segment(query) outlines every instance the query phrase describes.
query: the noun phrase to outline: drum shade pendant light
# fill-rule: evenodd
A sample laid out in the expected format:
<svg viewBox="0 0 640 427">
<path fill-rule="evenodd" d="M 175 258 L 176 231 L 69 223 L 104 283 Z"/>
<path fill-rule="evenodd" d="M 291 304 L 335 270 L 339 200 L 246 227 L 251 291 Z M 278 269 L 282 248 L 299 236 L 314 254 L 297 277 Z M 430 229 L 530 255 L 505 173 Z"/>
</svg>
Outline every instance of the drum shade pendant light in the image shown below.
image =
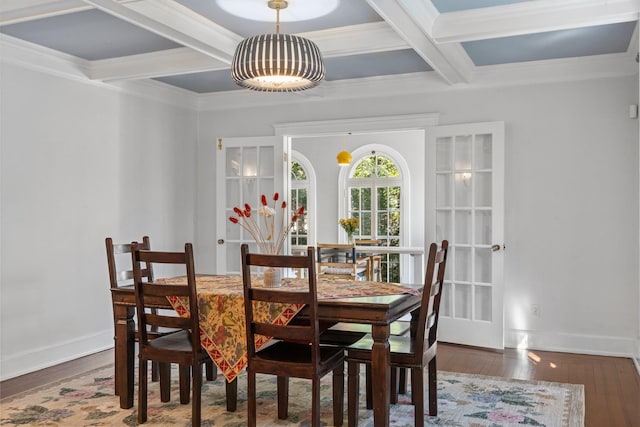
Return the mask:
<svg viewBox="0 0 640 427">
<path fill-rule="evenodd" d="M 280 11 L 288 6 L 287 0 L 269 0 L 268 7 L 276 10 L 276 33 L 259 35 L 245 39 L 237 46 L 231 65 L 231 72 L 233 80 L 239 85 L 256 91 L 279 92 L 288 92 L 305 90 L 317 86 L 324 77 L 325 73 L 325 68 L 320 51 L 316 44 L 309 40 L 298 36 L 286 34 L 280 34 Z"/>
<path fill-rule="evenodd" d="M 346 166 L 350 164 L 352 160 L 352 155 L 347 151 L 345 146 L 342 152 L 341 150 L 336 156 L 337 160 L 339 166 Z M 346 145 L 346 143 L 343 139 L 343 145 Z M 351 135 L 350 131 L 348 135 Z"/>
</svg>

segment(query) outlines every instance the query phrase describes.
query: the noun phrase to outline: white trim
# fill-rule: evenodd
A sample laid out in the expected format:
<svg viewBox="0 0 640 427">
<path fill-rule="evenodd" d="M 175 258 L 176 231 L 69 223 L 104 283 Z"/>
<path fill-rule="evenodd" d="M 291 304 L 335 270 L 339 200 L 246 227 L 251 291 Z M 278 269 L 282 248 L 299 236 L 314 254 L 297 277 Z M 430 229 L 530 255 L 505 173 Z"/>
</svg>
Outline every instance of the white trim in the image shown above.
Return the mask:
<svg viewBox="0 0 640 427">
<path fill-rule="evenodd" d="M 371 117 L 318 121 L 299 122 L 285 123 L 278 123 L 273 125 L 277 136 L 282 135 L 286 135 L 291 137 L 343 135 L 349 131 L 353 134 L 386 132 L 403 130 L 424 129 L 428 127 L 437 125 L 439 120 L 439 113 L 423 113 L 410 115 L 392 116 Z"/>
<path fill-rule="evenodd" d="M 290 152 L 290 159 L 296 161 L 302 165 L 307 175 L 308 186 L 307 203 L 305 209 L 308 215 L 308 220 L 309 232 L 307 236 L 308 240 L 307 246 L 315 246 L 317 239 L 316 227 L 317 221 L 316 203 L 317 197 L 316 175 L 315 170 L 310 160 L 300 152 L 292 149 Z M 289 187 L 289 192 L 291 188 Z"/>
<path fill-rule="evenodd" d="M 113 334 L 113 330 L 111 329 L 92 334 L 83 336 L 61 342 L 57 342 L 52 345 L 43 346 L 7 356 L 2 359 L 2 369 L 0 373 L 0 381 L 2 381 L 70 361 L 114 347 Z"/>
<path fill-rule="evenodd" d="M 582 354 L 598 355 L 635 358 L 633 357 L 635 344 L 634 339 L 620 336 L 606 336 L 548 331 L 543 331 L 512 329 L 505 329 L 504 335 L 505 341 L 505 347 L 546 351 L 575 353 Z M 634 360 L 637 365 L 640 362 Z"/>
<path fill-rule="evenodd" d="M 15 65 L 26 69 L 108 90 L 148 99 L 170 105 L 194 110 L 198 107 L 197 99 L 191 92 L 154 80 L 126 81 L 108 84 L 97 80 L 91 80 L 90 76 L 92 68 L 92 62 L 23 41 L 0 33 L 0 63 Z"/>
</svg>

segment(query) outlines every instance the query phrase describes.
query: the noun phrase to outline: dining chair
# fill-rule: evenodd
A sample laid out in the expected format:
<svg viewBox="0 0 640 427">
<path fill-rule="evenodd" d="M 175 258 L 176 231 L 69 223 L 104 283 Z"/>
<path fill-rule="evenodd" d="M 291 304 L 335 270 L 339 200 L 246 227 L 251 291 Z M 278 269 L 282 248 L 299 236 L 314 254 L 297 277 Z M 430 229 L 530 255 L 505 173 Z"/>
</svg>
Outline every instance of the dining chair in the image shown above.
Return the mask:
<svg viewBox="0 0 640 427">
<path fill-rule="evenodd" d="M 415 407 L 415 427 L 424 427 L 424 370 L 428 365 L 428 386 L 429 416 L 437 416 L 437 368 L 436 364 L 437 342 L 437 331 L 440 303 L 448 250 L 448 240 L 442 240 L 439 250 L 436 242 L 430 245 L 424 284 L 416 328 L 408 335 L 390 337 L 390 360 L 391 368 L 408 368 L 411 372 L 411 384 L 412 402 Z M 373 340 L 370 334 L 346 348 L 348 371 L 348 426 L 358 426 L 359 376 L 360 364 L 370 364 L 372 351 Z"/>
<path fill-rule="evenodd" d="M 367 280 L 372 281 L 382 281 L 382 256 L 374 254 L 358 254 L 358 260 L 360 261 L 365 260 L 367 264 Z M 378 239 L 356 239 L 354 242 L 356 246 L 378 246 L 382 244 L 382 241 Z"/>
<path fill-rule="evenodd" d="M 211 359 L 201 346 L 199 322 L 198 304 L 192 244 L 186 243 L 184 252 L 161 252 L 140 249 L 138 242 L 132 242 L 131 247 L 138 324 L 139 347 L 138 414 L 138 423 L 147 422 L 147 396 L 148 362 L 155 361 L 167 364 L 172 363 L 179 364 L 183 372 L 189 372 L 184 367 L 189 367 L 192 374 L 192 426 L 200 426 L 201 410 L 202 365 Z M 146 265 L 155 264 L 182 266 L 186 272 L 187 284 L 170 284 L 144 281 L 141 263 Z M 164 311 L 150 311 L 171 297 L 185 297 L 189 303 L 189 317 L 183 317 Z M 152 338 L 148 332 L 151 327 L 161 327 L 180 330 L 174 333 Z"/>
<path fill-rule="evenodd" d="M 131 288 L 133 291 L 133 268 L 131 262 L 131 243 L 122 243 L 116 244 L 111 237 L 107 237 L 105 240 L 110 286 L 111 289 L 124 288 Z M 170 399 L 171 371 L 170 365 L 162 365 L 152 362 L 152 381 L 160 381 L 161 401 L 167 403 Z M 176 329 L 152 327 L 147 331 L 151 338 L 176 332 Z M 154 278 L 152 265 L 147 262 L 141 272 L 142 279 L 148 282 L 153 282 Z M 206 378 L 210 381 L 214 380 L 217 376 L 217 368 L 213 362 L 206 363 Z M 150 239 L 146 234 L 138 244 L 138 248 L 142 250 L 151 250 Z M 116 394 L 118 393 L 118 375 L 114 376 L 116 382 L 115 386 Z M 117 373 L 118 363 L 117 357 L 114 357 L 114 368 Z M 189 389 L 181 391 L 183 396 L 189 396 Z M 137 328 L 134 332 L 136 342 L 138 339 Z M 184 379 L 179 383 L 184 386 L 185 383 Z M 114 310 L 114 332 L 115 330 L 115 312 Z M 153 308 L 151 312 L 156 313 L 157 309 Z"/>
<path fill-rule="evenodd" d="M 317 272 L 319 276 L 330 278 L 362 279 L 366 278 L 368 268 L 365 260 L 359 261 L 356 256 L 355 244 L 323 243 L 318 243 L 316 248 L 317 250 Z"/>
<path fill-rule="evenodd" d="M 341 426 L 343 422 L 344 374 L 344 352 L 342 348 L 331 346 L 321 346 L 319 342 L 319 323 L 317 315 L 317 290 L 314 249 L 309 247 L 305 256 L 288 256 L 255 254 L 249 252 L 248 245 L 243 244 L 241 248 L 242 268 L 245 308 L 247 348 L 247 379 L 248 425 L 252 427 L 256 425 L 257 398 L 256 393 L 256 373 L 277 375 L 278 419 L 286 419 L 288 415 L 288 377 L 312 379 L 312 413 L 311 426 L 320 427 L 320 379 L 329 373 L 333 372 L 333 420 L 335 426 Z M 266 288 L 254 282 L 251 273 L 253 267 L 265 267 L 306 269 L 307 286 L 302 290 L 290 291 L 280 288 Z M 264 304 L 306 305 L 310 316 L 293 324 L 272 324 L 261 320 L 260 310 L 264 310 Z M 256 335 L 272 337 L 272 341 L 258 351 L 255 345 Z"/>
</svg>

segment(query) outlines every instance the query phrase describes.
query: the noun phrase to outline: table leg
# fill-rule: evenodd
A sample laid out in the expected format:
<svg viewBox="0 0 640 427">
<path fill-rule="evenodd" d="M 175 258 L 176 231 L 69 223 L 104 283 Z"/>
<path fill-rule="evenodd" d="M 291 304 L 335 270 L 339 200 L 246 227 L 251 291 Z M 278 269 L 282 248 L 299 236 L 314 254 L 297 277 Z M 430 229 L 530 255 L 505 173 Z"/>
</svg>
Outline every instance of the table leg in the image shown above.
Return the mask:
<svg viewBox="0 0 640 427">
<path fill-rule="evenodd" d="M 375 427 L 388 427 L 390 414 L 390 379 L 391 375 L 389 345 L 390 325 L 372 325 L 372 336 L 374 341 L 372 349 L 371 361 L 372 379 L 372 390 L 374 418 L 374 423 Z"/>
<path fill-rule="evenodd" d="M 135 333 L 133 317 L 134 309 L 129 306 L 114 304 L 115 330 L 115 382 L 118 389 L 117 394 L 120 399 L 120 406 L 123 410 L 133 407 L 134 381 L 134 357 Z"/>
</svg>

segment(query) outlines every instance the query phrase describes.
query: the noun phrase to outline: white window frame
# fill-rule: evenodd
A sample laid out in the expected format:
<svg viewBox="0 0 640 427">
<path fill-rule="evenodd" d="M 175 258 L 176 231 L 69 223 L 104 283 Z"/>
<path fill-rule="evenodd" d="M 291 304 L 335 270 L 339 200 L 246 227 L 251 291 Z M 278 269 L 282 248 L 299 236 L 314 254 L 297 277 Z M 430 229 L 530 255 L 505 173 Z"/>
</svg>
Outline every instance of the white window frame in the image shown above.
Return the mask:
<svg viewBox="0 0 640 427">
<path fill-rule="evenodd" d="M 291 150 L 290 155 L 291 161 L 296 161 L 304 168 L 307 178 L 306 182 L 303 186 L 298 185 L 294 185 L 294 181 L 290 179 L 290 164 L 288 165 L 289 171 L 289 179 L 290 183 L 287 197 L 290 197 L 291 188 L 307 188 L 307 206 L 305 206 L 305 210 L 307 213 L 307 219 L 309 228 L 307 238 L 307 246 L 315 246 L 317 237 L 316 228 L 316 173 L 309 159 L 301 153 L 295 150 Z M 289 248 L 292 252 L 293 247 Z"/>
</svg>

